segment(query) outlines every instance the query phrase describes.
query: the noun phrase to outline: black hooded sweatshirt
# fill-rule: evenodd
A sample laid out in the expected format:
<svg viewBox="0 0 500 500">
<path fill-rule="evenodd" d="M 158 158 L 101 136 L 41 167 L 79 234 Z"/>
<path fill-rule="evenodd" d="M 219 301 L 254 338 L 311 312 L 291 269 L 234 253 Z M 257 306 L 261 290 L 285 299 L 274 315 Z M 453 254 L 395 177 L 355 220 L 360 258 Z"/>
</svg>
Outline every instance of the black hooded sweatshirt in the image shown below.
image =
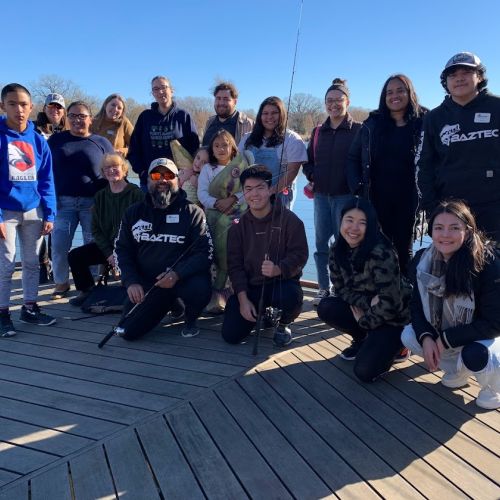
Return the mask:
<svg viewBox="0 0 500 500">
<path fill-rule="evenodd" d="M 447 96 L 443 103 L 425 116 L 420 144 L 416 158 L 418 187 L 422 200 L 422 207 L 431 212 L 441 200 L 451 197 L 464 199 L 472 208 L 492 205 L 500 208 L 500 98 L 491 94 L 485 89 L 479 93 L 477 97 L 464 106 L 458 104 Z"/>
<path fill-rule="evenodd" d="M 186 194 L 181 188 L 172 203 L 165 209 L 154 208 L 149 194 L 145 201 L 134 204 L 124 214 L 115 244 L 115 253 L 123 284 L 127 287 L 133 284 L 140 284 L 146 287 L 152 286 L 156 281 L 157 276 L 171 267 L 182 280 L 194 274 L 204 273 L 208 274 L 213 256 L 213 246 L 203 210 L 186 199 Z"/>
</svg>

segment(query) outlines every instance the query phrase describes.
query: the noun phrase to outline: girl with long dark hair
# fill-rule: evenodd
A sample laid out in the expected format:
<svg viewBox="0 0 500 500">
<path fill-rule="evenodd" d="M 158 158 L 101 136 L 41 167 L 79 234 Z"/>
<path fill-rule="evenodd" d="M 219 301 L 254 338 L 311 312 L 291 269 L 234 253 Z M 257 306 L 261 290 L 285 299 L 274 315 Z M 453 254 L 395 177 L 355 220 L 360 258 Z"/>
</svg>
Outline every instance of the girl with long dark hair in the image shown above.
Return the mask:
<svg viewBox="0 0 500 500">
<path fill-rule="evenodd" d="M 355 360 L 354 372 L 358 378 L 365 382 L 371 382 L 388 370 L 395 361 L 401 361 L 407 357 L 407 353 L 402 351 L 400 336 L 404 326 L 409 320 L 408 302 L 411 294 L 411 286 L 400 273 L 395 249 L 380 230 L 375 211 L 370 202 L 361 198 L 354 198 L 345 204 L 341 214 L 340 234 L 331 248 L 329 264 L 332 284 L 337 295 L 322 299 L 318 306 L 318 316 L 330 326 L 352 336 L 351 346 L 344 349 L 340 355 L 344 360 Z"/>
<path fill-rule="evenodd" d="M 252 132 L 245 134 L 241 140 L 239 146 L 240 151 L 248 150 L 252 153 L 255 163 L 265 165 L 271 172 L 273 176 L 272 185 L 272 194 L 279 194 L 278 196 L 286 207 L 290 208 L 294 199 L 295 185 L 295 180 L 301 165 L 307 161 L 307 154 L 305 145 L 298 134 L 286 128 L 287 114 L 285 106 L 282 100 L 274 95 L 265 99 L 260 105 Z"/>
<path fill-rule="evenodd" d="M 404 273 L 412 254 L 412 238 L 418 199 L 416 186 L 414 162 L 422 127 L 422 117 L 426 110 L 420 105 L 411 80 L 405 75 L 397 74 L 389 77 L 383 85 L 378 108 L 364 122 L 350 149 L 347 172 L 349 187 L 352 193 L 369 198 L 375 207 L 382 230 L 394 245 L 398 254 L 400 267 Z"/>
<path fill-rule="evenodd" d="M 430 216 L 429 225 L 432 238 L 432 245 L 418 252 L 410 267 L 414 288 L 411 304 L 411 323 L 403 330 L 402 341 L 413 352 L 422 355 L 428 368 L 432 371 L 441 369 L 445 372 L 440 382 L 446 387 L 457 388 L 467 385 L 469 376 L 474 376 L 482 388 L 475 402 L 480 407 L 490 409 L 500 408 L 500 263 L 494 248 L 477 228 L 475 219 L 467 205 L 461 201 L 442 201 Z"/>
</svg>

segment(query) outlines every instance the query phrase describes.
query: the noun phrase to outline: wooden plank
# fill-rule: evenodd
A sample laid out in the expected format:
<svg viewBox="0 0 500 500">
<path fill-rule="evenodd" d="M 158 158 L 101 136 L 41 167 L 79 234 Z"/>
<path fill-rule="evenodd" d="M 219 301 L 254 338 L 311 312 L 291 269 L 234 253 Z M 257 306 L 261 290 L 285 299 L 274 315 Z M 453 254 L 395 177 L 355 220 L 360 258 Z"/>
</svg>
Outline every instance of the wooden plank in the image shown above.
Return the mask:
<svg viewBox="0 0 500 500">
<path fill-rule="evenodd" d="M 203 359 L 202 352 L 198 356 L 193 358 L 182 356 L 182 353 L 176 352 L 172 352 L 169 347 L 158 343 L 154 344 L 145 341 L 127 342 L 122 339 L 112 338 L 100 352 L 105 355 L 110 348 L 127 350 L 134 356 L 138 357 L 142 351 L 152 356 L 156 355 L 165 366 L 173 367 L 224 376 L 232 376 L 242 371 L 243 366 L 241 364 L 236 365 L 220 361 L 216 361 Z M 24 324 L 18 328 L 18 332 L 26 332 L 26 337 L 20 335 L 16 337 L 16 341 L 21 340 L 29 340 L 30 334 L 49 336 L 59 340 L 61 347 L 66 339 L 81 340 L 83 334 L 87 343 L 95 348 L 98 353 L 97 343 L 102 339 L 103 335 L 96 334 L 82 330 L 78 331 L 65 328 L 48 327 L 43 330 L 36 326 Z"/>
<path fill-rule="evenodd" d="M 192 339 L 192 345 L 182 346 L 160 342 L 156 342 L 146 335 L 145 337 L 133 342 L 127 342 L 126 340 L 116 337 L 110 338 L 109 345 L 122 346 L 127 348 L 140 349 L 144 348 L 152 351 L 165 353 L 186 358 L 196 359 L 231 365 L 235 367 L 244 368 L 251 362 L 251 357 L 238 354 L 237 346 L 232 346 L 228 344 L 228 349 L 224 352 L 197 348 L 196 343 L 196 339 Z M 50 334 L 57 337 L 81 339 L 83 335 L 86 341 L 98 343 L 104 335 L 108 333 L 109 329 L 106 325 L 91 323 L 87 324 L 82 321 L 77 324 L 68 320 L 61 320 L 49 329 L 45 328 L 41 334 Z M 40 334 L 40 328 L 35 325 L 25 324 L 20 324 L 17 328 L 18 333 L 33 334 Z"/>
<path fill-rule="evenodd" d="M 31 500 L 72 500 L 67 463 L 63 463 L 44 472 L 42 475 L 36 476 L 31 480 Z"/>
<path fill-rule="evenodd" d="M 251 498 L 258 498 L 264 490 L 268 498 L 292 498 L 279 479 L 241 429 L 216 397 L 212 391 L 198 398 L 191 403 L 200 419 L 228 463 L 231 464 L 231 468 L 238 478 Z"/>
<path fill-rule="evenodd" d="M 422 498 L 419 494 L 363 443 L 338 422 L 336 418 L 317 403 L 282 370 L 270 362 L 269 369 L 262 373 L 282 395 L 283 399 L 257 374 L 241 378 L 238 382 L 272 422 L 279 422 L 278 428 L 283 435 L 333 491 L 344 490 L 344 494 L 355 498 L 378 497 L 362 479 L 377 479 L 376 473 L 385 478 L 382 490 L 378 490 L 381 495 L 388 497 L 397 492 L 407 498 Z M 358 457 L 354 465 L 349 459 L 354 454 Z"/>
<path fill-rule="evenodd" d="M 216 389 L 216 393 L 227 409 L 238 424 L 245 432 L 248 437 L 293 496 L 300 498 L 322 498 L 330 495 L 331 491 L 304 459 L 296 451 L 269 420 L 265 415 L 251 400 L 236 382 L 231 382 Z"/>
<path fill-rule="evenodd" d="M 444 424 L 448 424 L 453 426 L 498 455 L 500 455 L 500 435 L 498 431 L 500 425 L 493 429 L 484 425 L 472 416 L 476 414 L 481 415 L 481 410 L 475 409 L 471 411 L 469 407 L 478 408 L 473 405 L 464 405 L 456 402 L 461 396 L 454 395 L 451 391 L 440 384 L 435 388 L 435 382 L 440 379 L 434 375 L 426 379 L 425 384 L 420 378 L 418 383 L 412 383 L 415 379 L 408 375 L 411 369 L 412 363 L 407 362 L 392 370 L 389 377 L 384 377 L 389 384 L 399 389 L 399 392 L 387 388 L 387 397 L 397 397 L 402 393 L 412 398 L 419 408 L 429 409 L 429 412 L 417 413 L 418 416 L 431 418 L 432 413 L 444 421 L 439 427 L 439 422 L 426 420 L 422 422 L 421 427 L 425 430 L 434 432 L 437 439 L 443 442 L 448 442 L 449 430 L 444 430 L 444 436 L 440 439 L 438 429 L 442 429 Z M 326 352 L 335 353 L 329 346 L 335 347 L 337 343 L 331 339 L 329 342 L 318 343 L 317 348 L 327 348 Z M 411 404 L 411 402 L 400 398 L 398 404 Z M 413 409 L 405 408 L 404 412 L 412 413 Z"/>
<path fill-rule="evenodd" d="M 187 498 L 191 500 L 204 499 L 205 497 L 190 467 L 178 445 L 170 429 L 161 415 L 136 428 L 137 432 L 162 493 L 165 498 L 182 500 Z"/>
<path fill-rule="evenodd" d="M 49 429 L 4 418 L 0 418 L 0 441 L 9 442 L 16 445 L 24 446 L 51 454 L 62 456 L 69 454 L 94 442 L 94 440 L 64 433 L 65 428 L 57 429 Z"/>
<path fill-rule="evenodd" d="M 22 421 L 26 423 L 49 428 L 59 428 L 64 427 L 67 433 L 88 438 L 99 439 L 124 427 L 122 425 L 61 410 L 33 404 L 2 397 L 0 397 L 0 417 Z"/>
<path fill-rule="evenodd" d="M 295 353 L 302 360 L 309 363 L 310 367 L 326 381 L 335 380 L 335 387 L 353 402 L 359 409 L 370 408 L 370 417 L 384 423 L 384 427 L 433 467 L 436 471 L 446 471 L 445 477 L 450 483 L 450 490 L 453 484 L 474 497 L 496 498 L 500 492 L 497 487 L 488 479 L 478 474 L 476 470 L 413 424 L 413 415 L 410 419 L 403 415 L 398 413 L 385 402 L 372 394 L 374 387 L 385 382 L 379 381 L 373 384 L 361 384 L 353 378 L 351 367 L 338 357 L 323 362 L 311 363 L 315 358 L 314 354 L 308 357 L 305 353 L 313 347 L 316 352 L 321 354 L 322 342 L 313 346 L 307 347 Z M 411 478 L 415 471 L 409 461 L 402 474 L 407 475 L 411 483 L 423 491 L 430 486 L 429 481 L 421 482 Z M 316 387 L 308 385 L 306 390 L 315 391 Z M 322 394 L 315 392 L 315 397 L 321 401 Z M 335 408 L 338 415 L 339 411 L 338 404 Z M 353 417 L 346 415 L 346 420 Z M 344 370 L 350 374 L 345 375 Z M 400 470 L 404 467 L 402 463 Z"/>
<path fill-rule="evenodd" d="M 15 474 L 15 473 L 3 470 L 0 470 L 0 490 L 7 484 L 21 477 L 19 474 Z"/>
<path fill-rule="evenodd" d="M 68 350 L 87 354 L 89 359 L 84 363 L 88 366 L 97 366 L 98 361 L 91 359 L 104 357 L 107 361 L 103 366 L 109 369 L 117 369 L 124 372 L 138 375 L 145 374 L 159 379 L 189 384 L 201 387 L 208 387 L 222 381 L 224 377 L 201 372 L 165 366 L 161 356 L 155 353 L 151 354 L 146 352 L 107 347 L 105 351 L 98 351 L 95 345 L 87 342 L 66 339 L 62 342 L 58 338 L 47 336 L 38 336 L 29 338 L 31 345 L 53 348 L 51 352 L 47 351 L 50 359 L 60 359 L 60 356 Z M 25 352 L 26 340 L 21 337 L 16 337 L 13 341 L 0 346 L 2 350 L 13 352 Z M 11 346 L 18 343 L 22 346 L 13 351 Z"/>
<path fill-rule="evenodd" d="M 8 471 L 23 475 L 28 473 L 52 462 L 58 459 L 57 455 L 50 454 L 19 446 L 14 445 L 10 443 L 0 442 L 0 469 L 7 469 Z"/>
<path fill-rule="evenodd" d="M 84 364 L 91 356 L 71 351 L 60 351 L 64 361 L 43 358 L 47 353 L 45 348 L 39 346 L 17 345 L 18 348 L 25 348 L 27 354 L 20 354 L 2 351 L 0 358 L 2 364 L 28 369 L 36 369 L 36 371 L 69 377 L 69 383 L 73 384 L 75 380 L 80 381 L 90 381 L 110 386 L 116 389 L 129 389 L 153 395 L 164 396 L 180 399 L 185 399 L 199 388 L 185 384 L 171 382 L 150 377 L 125 373 L 105 366 L 110 363 L 103 357 L 93 359 L 98 367 L 88 366 Z M 32 355 L 37 353 L 39 349 L 40 355 L 34 359 Z"/>
<path fill-rule="evenodd" d="M 111 499 L 116 498 L 115 490 L 113 484 L 110 471 L 108 466 L 102 445 L 93 447 L 87 451 L 71 459 L 69 463 L 71 471 L 75 500 Z M 121 459 L 127 460 L 126 456 Z"/>
<path fill-rule="evenodd" d="M 4 490 L 0 491 L 0 500 L 28 500 L 29 498 L 28 482 L 27 481 L 19 483 L 12 487 L 8 487 Z"/>
<path fill-rule="evenodd" d="M 164 396 L 147 394 L 143 392 L 102 384 L 96 383 L 92 381 L 80 380 L 59 375 L 10 366 L 0 363 L 0 370 L 3 379 L 15 382 L 28 384 L 37 387 L 52 389 L 111 402 L 119 403 L 147 410 L 160 410 L 165 409 L 177 403 L 178 399 L 171 398 Z"/>
<path fill-rule="evenodd" d="M 38 387 L 22 383 L 12 382 L 4 380 L 0 380 L 0 394 L 5 397 L 40 405 L 45 405 L 50 408 L 58 409 L 108 420 L 116 423 L 129 424 L 143 416 L 149 415 L 151 411 L 140 409 L 96 399 L 89 397 L 84 397 L 41 387 Z"/>
<path fill-rule="evenodd" d="M 147 464 L 134 431 L 130 429 L 120 433 L 109 441 L 105 443 L 105 450 L 107 454 L 112 474 L 119 498 L 132 499 L 145 499 L 152 500 L 160 497 L 149 468 Z"/>
<path fill-rule="evenodd" d="M 225 499 L 246 498 L 247 494 L 242 488 L 237 479 L 197 417 L 189 405 L 185 404 L 166 414 L 166 418 L 170 428 L 192 468 L 206 496 L 215 499 Z"/>
</svg>

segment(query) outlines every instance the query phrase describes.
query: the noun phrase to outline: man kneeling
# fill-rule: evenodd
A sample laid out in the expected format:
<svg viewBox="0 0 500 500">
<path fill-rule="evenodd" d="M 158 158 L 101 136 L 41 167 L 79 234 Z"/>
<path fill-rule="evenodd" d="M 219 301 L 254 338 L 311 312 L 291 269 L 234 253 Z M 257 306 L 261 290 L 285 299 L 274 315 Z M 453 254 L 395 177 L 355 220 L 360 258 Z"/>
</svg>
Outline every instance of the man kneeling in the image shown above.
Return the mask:
<svg viewBox="0 0 500 500">
<path fill-rule="evenodd" d="M 308 249 L 304 226 L 301 220 L 271 195 L 272 174 L 266 167 L 258 165 L 247 168 L 241 175 L 240 179 L 245 199 L 249 208 L 237 223 L 230 228 L 228 236 L 228 270 L 234 293 L 227 302 L 222 329 L 223 339 L 230 343 L 238 343 L 249 335 L 257 319 L 257 310 L 262 289 L 264 285 L 263 305 L 265 309 L 270 306 L 279 310 L 279 322 L 275 329 L 273 342 L 279 347 L 283 347 L 291 343 L 292 337 L 289 325 L 300 315 L 303 299 L 303 294 L 299 279 L 308 257 Z"/>
<path fill-rule="evenodd" d="M 182 305 L 179 311 L 180 298 L 185 307 L 185 325 L 181 335 L 192 338 L 199 333 L 196 321 L 204 307 L 208 304 L 211 294 L 210 266 L 213 252 L 210 234 L 207 227 L 203 211 L 197 206 L 187 201 L 185 192 L 178 186 L 178 170 L 174 162 L 164 157 L 151 162 L 148 172 L 148 195 L 145 201 L 134 204 L 126 212 L 122 220 L 115 247 L 117 263 L 122 275 L 122 281 L 127 290 L 129 299 L 125 307 L 125 315 L 137 303 L 137 308 L 127 317 L 122 320 L 118 334 L 128 340 L 133 340 L 145 334 L 155 327 L 169 311 L 177 318 L 182 316 Z M 151 292 L 145 298 L 145 291 L 151 288 Z"/>
</svg>

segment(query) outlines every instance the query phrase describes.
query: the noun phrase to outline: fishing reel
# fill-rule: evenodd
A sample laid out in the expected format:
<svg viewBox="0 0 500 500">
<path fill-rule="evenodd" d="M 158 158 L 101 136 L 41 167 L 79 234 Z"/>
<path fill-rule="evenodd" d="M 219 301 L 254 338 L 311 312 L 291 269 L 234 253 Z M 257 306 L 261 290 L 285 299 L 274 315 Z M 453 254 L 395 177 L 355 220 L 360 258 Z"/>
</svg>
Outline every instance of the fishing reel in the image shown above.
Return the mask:
<svg viewBox="0 0 500 500">
<path fill-rule="evenodd" d="M 275 328 L 278 324 L 283 312 L 281 309 L 271 306 L 270 306 L 266 308 L 265 313 L 265 318 L 266 322 L 270 324 Z"/>
</svg>

